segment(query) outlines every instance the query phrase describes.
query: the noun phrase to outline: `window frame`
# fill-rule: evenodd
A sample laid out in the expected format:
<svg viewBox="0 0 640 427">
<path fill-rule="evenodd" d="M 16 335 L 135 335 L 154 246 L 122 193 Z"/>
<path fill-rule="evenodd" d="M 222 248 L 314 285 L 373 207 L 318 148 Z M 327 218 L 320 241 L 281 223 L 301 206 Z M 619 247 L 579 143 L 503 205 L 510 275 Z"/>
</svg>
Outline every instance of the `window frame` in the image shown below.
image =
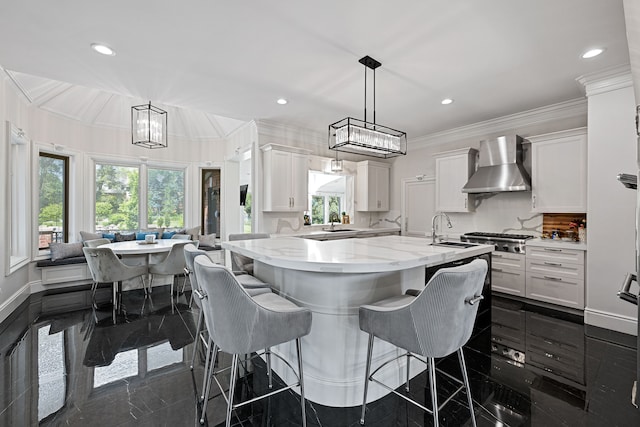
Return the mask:
<svg viewBox="0 0 640 427">
<path fill-rule="evenodd" d="M 21 129 L 7 121 L 5 126 L 6 132 L 6 155 L 7 185 L 6 204 L 8 208 L 5 212 L 6 226 L 6 235 L 10 237 L 5 240 L 5 277 L 10 275 L 30 262 L 30 250 L 29 246 L 30 236 L 29 221 L 25 221 L 31 208 L 31 200 L 29 196 L 31 185 L 30 165 L 31 145 L 30 141 Z"/>
<path fill-rule="evenodd" d="M 70 178 L 70 170 L 71 156 L 69 155 L 54 154 L 44 150 L 39 150 L 37 154 L 37 176 L 38 174 L 37 188 L 39 188 L 40 157 L 45 157 L 64 161 L 63 172 L 63 227 L 62 242 L 68 243 L 70 234 L 69 232 L 70 224 L 69 218 L 70 206 L 69 200 L 70 198 L 70 186 L 69 182 Z M 37 246 L 38 251 L 44 251 L 49 249 L 47 248 L 41 249 L 39 246 L 39 214 L 40 210 L 39 197 L 39 190 L 38 192 L 38 200 L 36 212 L 36 222 L 38 229 L 36 234 L 38 235 Z"/>
<path fill-rule="evenodd" d="M 148 171 L 149 168 L 182 171 L 184 175 L 184 195 L 185 193 L 184 219 L 185 227 L 189 222 L 189 218 L 191 217 L 190 204 L 191 195 L 189 191 L 191 177 L 189 173 L 189 164 L 185 163 L 156 161 L 149 161 L 144 156 L 134 160 L 130 157 L 108 156 L 88 156 L 86 164 L 87 174 L 91 177 L 87 181 L 87 199 L 89 206 L 86 219 L 88 230 L 95 231 L 96 179 L 96 164 L 103 164 L 126 167 L 136 167 L 139 171 L 139 187 L 138 192 L 139 196 L 138 207 L 138 211 L 139 219 L 138 228 L 143 229 L 147 228 L 147 205 Z"/>
</svg>

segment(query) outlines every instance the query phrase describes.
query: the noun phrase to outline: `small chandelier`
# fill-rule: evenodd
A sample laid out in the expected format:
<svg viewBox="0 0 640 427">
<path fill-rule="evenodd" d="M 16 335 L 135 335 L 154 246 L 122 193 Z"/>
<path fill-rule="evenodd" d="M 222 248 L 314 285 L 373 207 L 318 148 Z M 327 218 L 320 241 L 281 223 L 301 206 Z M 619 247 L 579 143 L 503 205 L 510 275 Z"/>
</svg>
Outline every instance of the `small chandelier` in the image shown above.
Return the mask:
<svg viewBox="0 0 640 427">
<path fill-rule="evenodd" d="M 406 154 L 406 133 L 376 123 L 375 98 L 375 70 L 383 64 L 369 56 L 365 56 L 358 61 L 365 66 L 364 120 L 348 117 L 337 122 L 329 125 L 329 149 L 357 154 L 384 158 L 388 158 Z M 367 68 L 373 70 L 373 122 L 367 122 Z"/>
<path fill-rule="evenodd" d="M 167 135 L 167 112 L 151 105 L 151 101 L 147 104 L 143 105 L 133 106 L 131 110 L 132 144 L 152 149 L 159 148 L 165 148 L 168 146 Z"/>
<path fill-rule="evenodd" d="M 338 159 L 338 151 L 336 151 L 336 158 L 331 160 L 331 162 L 330 166 L 331 172 L 339 172 L 343 171 L 343 161 Z"/>
</svg>

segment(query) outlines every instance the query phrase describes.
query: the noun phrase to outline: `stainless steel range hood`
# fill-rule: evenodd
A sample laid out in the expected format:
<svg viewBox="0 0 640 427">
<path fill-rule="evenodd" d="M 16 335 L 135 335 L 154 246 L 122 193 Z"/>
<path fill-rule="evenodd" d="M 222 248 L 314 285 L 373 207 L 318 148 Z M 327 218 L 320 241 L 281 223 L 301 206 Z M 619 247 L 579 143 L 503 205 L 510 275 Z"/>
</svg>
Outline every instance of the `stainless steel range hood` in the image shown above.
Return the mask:
<svg viewBox="0 0 640 427">
<path fill-rule="evenodd" d="M 480 141 L 478 168 L 461 191 L 465 193 L 480 193 L 526 191 L 531 191 L 531 179 L 523 165 L 522 144 L 522 138 L 516 135 L 508 135 L 489 140 Z"/>
</svg>

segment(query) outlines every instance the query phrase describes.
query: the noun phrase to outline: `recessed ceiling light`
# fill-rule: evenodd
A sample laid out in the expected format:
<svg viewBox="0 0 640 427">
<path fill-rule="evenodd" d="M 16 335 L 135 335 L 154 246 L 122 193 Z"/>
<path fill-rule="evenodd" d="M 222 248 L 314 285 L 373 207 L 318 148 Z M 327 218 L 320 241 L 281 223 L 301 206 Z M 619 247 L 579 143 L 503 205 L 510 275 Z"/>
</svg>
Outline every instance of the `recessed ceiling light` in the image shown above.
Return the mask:
<svg viewBox="0 0 640 427">
<path fill-rule="evenodd" d="M 287 104 L 288 102 L 288 100 L 284 98 L 279 98 L 277 101 L 278 104 L 283 105 Z"/>
<path fill-rule="evenodd" d="M 96 43 L 92 43 L 94 44 L 91 44 L 91 48 L 95 51 L 101 54 L 109 56 L 115 56 L 115 51 L 109 47 L 103 44 Z"/>
<path fill-rule="evenodd" d="M 591 49 L 583 53 L 581 57 L 584 59 L 587 59 L 595 57 L 599 55 L 604 52 L 604 49 L 600 48 L 593 48 L 595 49 Z"/>
<path fill-rule="evenodd" d="M 443 105 L 448 105 L 453 103 L 453 99 L 447 98 L 446 98 L 441 101 L 442 106 Z"/>
</svg>

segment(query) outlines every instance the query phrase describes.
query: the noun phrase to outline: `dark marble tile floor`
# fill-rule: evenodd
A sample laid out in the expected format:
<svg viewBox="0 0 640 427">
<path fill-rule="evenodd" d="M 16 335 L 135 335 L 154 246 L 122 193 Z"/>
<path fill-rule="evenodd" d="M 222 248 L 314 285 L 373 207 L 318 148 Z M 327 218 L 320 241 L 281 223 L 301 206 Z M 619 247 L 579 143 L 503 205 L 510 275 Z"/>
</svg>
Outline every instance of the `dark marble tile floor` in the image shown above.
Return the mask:
<svg viewBox="0 0 640 427">
<path fill-rule="evenodd" d="M 61 295 L 34 295 L 0 325 L 0 426 L 198 426 L 201 408 L 197 397 L 202 390 L 203 352 L 198 351 L 194 372 L 189 369 L 193 348 L 197 311 L 188 307 L 188 293 L 177 297 L 172 305 L 168 288 L 158 287 L 147 300 L 140 291 L 125 292 L 123 296 L 124 311 L 116 315 L 115 324 L 111 312 L 76 306 L 57 306 L 46 301 L 62 301 Z M 636 373 L 636 349 L 630 345 L 634 341 L 602 330 L 587 334 L 580 318 L 551 310 L 543 311 L 524 303 L 493 297 L 491 314 L 477 329 L 465 349 L 478 426 L 640 426 L 640 411 L 631 404 L 631 389 Z M 286 392 L 235 411 L 234 422 L 236 426 L 301 426 L 299 400 L 293 392 Z M 431 426 L 431 416 L 393 395 L 389 395 L 367 406 L 367 426 Z M 359 426 L 360 408 L 332 408 L 306 402 L 308 426 Z M 267 388 L 264 363 L 257 357 L 236 388 L 236 400 L 262 393 Z M 464 394 L 459 394 L 441 412 L 440 423 L 444 426 L 472 426 Z M 224 425 L 225 402 L 218 392 L 208 401 L 206 426 Z M 422 402 L 430 402 L 427 376 L 423 373 L 410 381 L 410 396 Z M 460 378 L 457 358 L 445 358 L 438 362 L 438 369 Z M 445 375 L 438 375 L 439 394 L 452 390 L 455 385 Z M 230 358 L 223 354 L 218 361 L 219 366 L 228 366 Z"/>
</svg>

